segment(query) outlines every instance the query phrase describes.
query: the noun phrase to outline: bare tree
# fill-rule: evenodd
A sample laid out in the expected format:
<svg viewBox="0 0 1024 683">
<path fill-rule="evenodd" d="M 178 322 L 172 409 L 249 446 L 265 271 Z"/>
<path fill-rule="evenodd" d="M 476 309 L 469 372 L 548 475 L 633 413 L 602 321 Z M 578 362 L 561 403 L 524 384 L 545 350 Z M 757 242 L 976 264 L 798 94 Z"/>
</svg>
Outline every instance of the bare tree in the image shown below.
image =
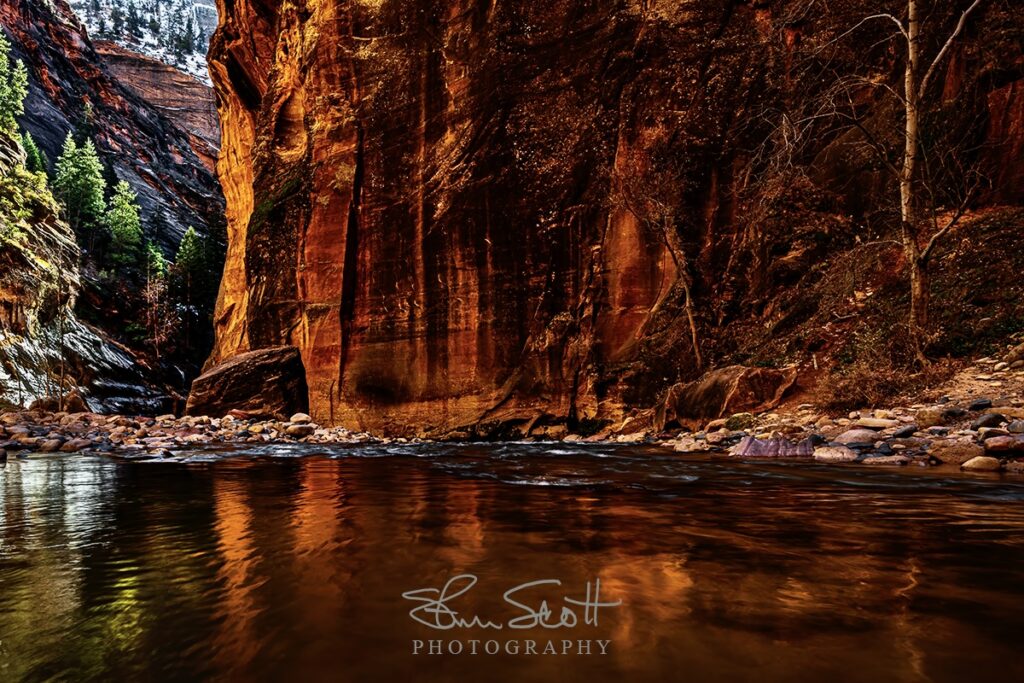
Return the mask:
<svg viewBox="0 0 1024 683">
<path fill-rule="evenodd" d="M 937 70 L 964 29 L 970 15 L 981 5 L 983 0 L 975 0 L 961 14 L 955 28 L 921 76 L 921 42 L 918 0 L 907 0 L 907 21 L 905 29 L 902 22 L 890 15 L 900 28 L 907 46 L 903 100 L 905 112 L 905 146 L 901 171 L 899 176 L 902 242 L 910 273 L 911 304 L 910 325 L 919 359 L 926 362 L 923 351 L 922 338 L 929 326 L 930 285 L 928 264 L 937 243 L 952 229 L 962 216 L 966 207 L 965 201 L 943 225 L 929 235 L 929 226 L 919 215 L 918 163 L 921 150 L 921 105 L 927 96 L 928 88 Z"/>
</svg>

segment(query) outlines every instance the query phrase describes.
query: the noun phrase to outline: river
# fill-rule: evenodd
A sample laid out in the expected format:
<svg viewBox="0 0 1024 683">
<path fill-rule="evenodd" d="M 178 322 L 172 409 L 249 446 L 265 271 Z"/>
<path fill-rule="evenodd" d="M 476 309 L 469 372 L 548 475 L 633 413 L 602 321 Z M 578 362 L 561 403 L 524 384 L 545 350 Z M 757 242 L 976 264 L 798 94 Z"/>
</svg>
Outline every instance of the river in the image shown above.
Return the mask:
<svg viewBox="0 0 1024 683">
<path fill-rule="evenodd" d="M 199 452 L 187 463 L 143 463 L 80 455 L 12 457 L 0 473 L 0 675 L 2 681 L 588 681 L 1024 681 L 1024 480 L 943 472 L 827 466 L 804 462 L 743 463 L 721 458 L 676 455 L 643 446 L 491 445 L 425 445 L 321 448 L 277 446 L 234 453 L 229 459 Z M 458 574 L 469 590 L 443 603 L 448 611 L 409 613 L 423 604 L 402 594 L 443 585 Z M 554 609 L 549 628 L 512 629 L 509 621 L 539 613 L 541 599 Z M 489 620 L 503 628 L 430 628 L 452 618 Z M 587 583 L 605 604 L 586 615 Z"/>
</svg>

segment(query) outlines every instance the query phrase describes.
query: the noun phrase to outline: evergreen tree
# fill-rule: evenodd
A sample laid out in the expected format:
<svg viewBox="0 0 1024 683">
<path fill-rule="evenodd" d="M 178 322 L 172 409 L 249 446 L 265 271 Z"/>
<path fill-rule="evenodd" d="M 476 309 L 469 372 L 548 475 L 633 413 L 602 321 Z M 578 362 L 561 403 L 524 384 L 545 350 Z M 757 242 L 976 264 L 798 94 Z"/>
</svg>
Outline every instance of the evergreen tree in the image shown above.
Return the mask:
<svg viewBox="0 0 1024 683">
<path fill-rule="evenodd" d="M 22 143 L 26 153 L 26 169 L 35 173 L 46 173 L 49 165 L 44 153 L 40 150 L 33 138 L 27 131 L 22 136 Z"/>
<path fill-rule="evenodd" d="M 167 262 L 159 248 L 152 242 L 147 240 L 145 249 L 146 257 L 146 269 L 147 281 L 156 278 L 162 279 L 166 277 L 168 268 Z"/>
<path fill-rule="evenodd" d="M 0 130 L 13 134 L 17 132 L 17 119 L 24 113 L 24 101 L 28 91 L 28 77 L 26 68 L 21 61 L 15 62 L 12 67 L 9 57 L 11 47 L 5 36 L 0 32 Z"/>
<path fill-rule="evenodd" d="M 136 202 L 138 196 L 124 180 L 117 184 L 105 217 L 105 223 L 111 237 L 111 244 L 109 256 L 111 262 L 120 266 L 127 266 L 137 262 L 143 238 L 139 208 Z"/>
<path fill-rule="evenodd" d="M 130 1 L 128 8 L 127 21 L 127 28 L 129 33 L 136 38 L 142 38 L 142 22 L 135 3 Z"/>
<path fill-rule="evenodd" d="M 119 7 L 115 7 L 110 13 L 113 33 L 119 37 L 123 35 L 125 28 L 125 14 Z"/>
<path fill-rule="evenodd" d="M 67 221 L 79 236 L 88 236 L 89 250 L 94 246 L 95 233 L 101 226 L 104 209 L 104 194 L 106 185 L 103 175 L 103 168 L 91 139 L 87 140 L 84 145 L 78 146 L 69 132 L 55 167 L 54 189 L 57 197 L 63 207 Z"/>
</svg>

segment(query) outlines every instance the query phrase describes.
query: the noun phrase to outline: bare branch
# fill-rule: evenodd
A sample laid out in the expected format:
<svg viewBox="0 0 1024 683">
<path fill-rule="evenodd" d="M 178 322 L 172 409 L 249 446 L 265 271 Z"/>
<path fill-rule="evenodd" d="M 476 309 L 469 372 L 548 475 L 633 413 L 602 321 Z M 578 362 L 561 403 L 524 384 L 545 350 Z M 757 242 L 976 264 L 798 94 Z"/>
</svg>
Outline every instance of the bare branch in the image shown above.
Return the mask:
<svg viewBox="0 0 1024 683">
<path fill-rule="evenodd" d="M 901 21 L 892 14 L 884 13 L 880 13 L 866 17 L 846 31 L 824 45 L 818 51 L 835 43 L 841 40 L 852 33 L 865 24 L 873 20 L 880 19 L 887 19 L 894 22 L 905 39 L 909 42 L 909 36 Z"/>
<path fill-rule="evenodd" d="M 917 96 L 919 100 L 924 97 L 928 86 L 938 66 L 943 60 L 955 41 L 963 31 L 966 25 L 967 20 L 972 12 L 981 5 L 983 0 L 975 0 L 962 14 L 954 31 L 949 37 L 929 67 L 924 77 L 919 85 Z"/>
</svg>

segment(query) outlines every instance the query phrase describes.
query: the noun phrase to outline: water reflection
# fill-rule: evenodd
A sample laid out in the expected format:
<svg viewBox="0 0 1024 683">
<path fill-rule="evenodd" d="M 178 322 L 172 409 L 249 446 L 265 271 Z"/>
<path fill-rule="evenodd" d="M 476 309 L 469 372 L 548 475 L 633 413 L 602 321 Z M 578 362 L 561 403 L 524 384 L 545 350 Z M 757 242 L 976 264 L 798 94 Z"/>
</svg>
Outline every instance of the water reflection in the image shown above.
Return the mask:
<svg viewBox="0 0 1024 683">
<path fill-rule="evenodd" d="M 330 451 L 319 457 L 271 459 L 265 450 L 231 461 L 185 465 L 120 464 L 101 459 L 59 456 L 13 461 L 0 474 L 0 679 L 5 680 L 421 680 L 485 680 L 902 681 L 1010 680 L 1024 674 L 1015 650 L 1024 621 L 1024 484 L 803 465 L 753 465 L 682 459 L 632 447 L 553 453 L 540 446 Z M 602 600 L 623 600 L 623 607 L 603 612 L 599 625 L 562 631 L 436 633 L 409 619 L 402 591 L 440 585 L 459 572 L 479 576 L 479 585 L 458 601 L 460 611 L 502 619 L 517 615 L 500 594 L 525 580 L 556 578 L 564 583 L 532 594 L 559 605 L 563 594 L 581 598 L 587 582 L 600 577 Z M 412 656 L 413 639 L 450 638 L 601 638 L 613 641 L 608 656 Z"/>
</svg>

